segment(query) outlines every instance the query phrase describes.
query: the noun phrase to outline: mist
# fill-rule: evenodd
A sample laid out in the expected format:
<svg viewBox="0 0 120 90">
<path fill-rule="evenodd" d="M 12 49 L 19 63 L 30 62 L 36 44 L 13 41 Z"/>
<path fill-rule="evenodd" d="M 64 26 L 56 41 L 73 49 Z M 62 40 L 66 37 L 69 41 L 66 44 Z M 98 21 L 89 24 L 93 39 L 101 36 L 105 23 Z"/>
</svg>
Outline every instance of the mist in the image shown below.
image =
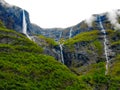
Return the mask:
<svg viewBox="0 0 120 90">
<path fill-rule="evenodd" d="M 116 10 L 113 10 L 107 14 L 108 19 L 110 22 L 114 27 L 114 29 L 118 30 L 119 28 L 120 30 L 120 25 L 118 21 L 118 16 L 120 16 L 120 11 Z"/>
<path fill-rule="evenodd" d="M 91 17 L 85 20 L 85 24 L 86 22 L 88 26 L 91 27 L 92 27 L 92 22 L 96 20 L 96 17 L 95 16 L 91 16 Z"/>
</svg>

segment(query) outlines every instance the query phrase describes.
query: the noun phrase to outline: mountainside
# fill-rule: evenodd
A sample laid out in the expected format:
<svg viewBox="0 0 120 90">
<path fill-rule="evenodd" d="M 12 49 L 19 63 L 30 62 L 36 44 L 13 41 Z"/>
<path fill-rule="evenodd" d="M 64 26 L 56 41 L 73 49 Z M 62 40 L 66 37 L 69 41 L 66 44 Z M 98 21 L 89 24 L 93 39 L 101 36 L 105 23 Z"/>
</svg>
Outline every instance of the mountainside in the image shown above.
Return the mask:
<svg viewBox="0 0 120 90">
<path fill-rule="evenodd" d="M 117 10 L 100 14 L 96 14 L 92 15 L 90 19 L 85 20 L 74 26 L 66 28 L 53 28 L 49 29 L 42 28 L 30 22 L 28 12 L 18 7 L 10 5 L 3 0 L 1 0 L 0 3 L 0 89 L 3 90 L 19 89 L 24 90 L 28 89 L 32 90 L 36 89 L 37 90 L 120 90 L 120 67 L 119 69 L 120 61 L 120 10 Z"/>
<path fill-rule="evenodd" d="M 58 62 L 52 57 L 45 55 L 42 52 L 42 48 L 38 46 L 33 42 L 28 39 L 24 36 L 12 30 L 7 29 L 0 24 L 0 82 L 0 89 L 2 90 L 21 89 L 29 89 L 46 90 L 50 89 L 51 90 L 56 89 L 58 90 L 65 89 L 69 90 L 69 88 L 85 88 L 85 86 L 81 86 L 79 83 L 77 76 L 70 72 L 70 70 L 65 66 Z"/>
<path fill-rule="evenodd" d="M 22 17 L 23 19 L 22 14 L 22 9 L 18 7 L 14 6 L 11 6 L 7 4 L 4 0 L 3 0 L 1 1 L 0 2 L 0 12 L 1 10 L 0 15 L 0 19 L 4 24 L 7 28 L 17 30 L 15 31 L 22 32 Z M 28 31 L 30 31 L 30 25 L 29 16 L 27 12 L 25 13 L 27 18 L 28 19 L 26 19 L 28 23 Z M 4 1 L 6 4 L 3 4 Z"/>
<path fill-rule="evenodd" d="M 112 43 L 112 47 L 115 52 L 116 52 L 116 56 L 114 58 L 111 63 L 111 67 L 108 74 L 106 76 L 105 73 L 105 60 L 100 59 L 100 60 L 96 62 L 96 61 L 89 60 L 90 63 L 85 65 L 81 65 L 79 62 L 76 68 L 76 66 L 70 67 L 71 70 L 77 74 L 77 75 L 73 74 L 67 67 L 58 62 L 52 57 L 43 54 L 43 49 L 35 44 L 35 43 L 31 41 L 24 36 L 12 30 L 7 29 L 2 25 L 4 24 L 0 23 L 0 81 L 1 79 L 0 85 L 0 89 L 4 90 L 17 89 L 28 89 L 45 90 L 49 90 L 47 89 L 54 90 L 119 90 L 120 88 L 119 84 L 120 80 L 119 77 L 120 79 L 119 71 L 120 73 L 119 64 L 120 57 L 119 52 L 119 38 L 120 33 L 116 32 L 108 31 L 111 36 L 113 36 L 113 42 L 114 40 L 116 41 Z M 74 44 L 74 42 L 79 42 L 83 41 L 79 38 L 79 41 L 74 41 L 75 38 L 76 38 L 84 34 L 85 37 L 82 38 L 84 38 L 92 34 L 99 34 L 98 31 L 91 31 L 93 32 L 82 33 L 72 39 L 67 41 L 65 44 L 67 48 L 69 42 L 73 41 L 68 47 L 70 48 L 69 50 L 71 51 Z M 44 41 L 48 41 L 47 44 L 45 42 L 40 45 L 57 45 L 57 44 L 42 36 L 37 37 Z M 85 39 L 83 39 L 87 41 L 95 39 L 93 35 L 93 38 Z M 79 44 L 84 46 L 80 47 L 87 47 L 84 42 L 84 44 Z M 88 51 L 92 53 L 90 54 L 94 53 L 94 48 L 92 51 Z M 70 55 L 72 60 L 75 56 Z M 115 39 L 114 35 L 119 37 L 116 38 Z M 96 41 L 91 42 L 92 45 L 93 43 L 94 42 L 98 42 Z M 101 55 L 102 52 L 97 52 Z M 82 59 L 81 57 L 81 60 L 85 60 L 84 58 Z M 91 43 L 90 42 L 86 42 L 89 43 Z M 101 57 L 104 58 L 104 56 Z"/>
<path fill-rule="evenodd" d="M 119 68 L 120 58 L 119 52 L 120 54 L 120 30 L 116 29 L 104 29 L 103 26 L 102 22 L 100 17 L 98 22 L 97 22 L 99 25 L 99 29 L 97 30 L 84 31 L 70 39 L 66 40 L 64 38 L 60 38 L 60 42 L 56 42 L 49 38 L 47 38 L 43 36 L 39 36 L 34 38 L 35 42 L 40 46 L 43 47 L 44 53 L 50 55 L 54 57 L 59 61 L 67 66 L 68 66 L 69 69 L 77 75 L 79 76 L 79 79 L 86 83 L 89 87 L 85 89 L 92 90 L 119 90 L 120 88 L 119 82 L 120 80 L 119 73 L 120 69 Z M 74 88 L 71 90 L 83 90 L 81 89 L 74 89 Z"/>
<path fill-rule="evenodd" d="M 61 38 L 67 39 L 71 37 L 73 37 L 82 32 L 84 32 L 94 30 L 99 30 L 101 29 L 99 23 L 99 15 L 101 18 L 101 20 L 105 29 L 107 30 L 112 29 L 112 30 L 119 29 L 120 29 L 120 27 L 118 23 L 119 23 L 120 16 L 119 14 L 120 10 L 118 10 L 111 12 L 107 12 L 99 14 L 95 14 L 91 16 L 92 17 L 86 20 L 84 20 L 78 24 L 77 24 L 74 26 L 73 26 L 66 28 L 42 28 L 36 25 L 31 23 L 29 18 L 29 14 L 26 10 L 25 13 L 25 14 L 27 25 L 27 32 L 31 37 L 34 34 L 40 34 L 46 36 L 44 37 L 48 37 L 52 38 L 57 41 Z M 0 15 L 0 19 L 4 24 L 7 28 L 16 30 L 18 32 L 22 32 L 22 30 L 23 24 L 22 26 L 23 18 L 23 9 L 19 8 L 20 7 L 10 5 L 6 2 L 3 0 L 1 0 L 0 5 L 0 11 L 1 9 Z M 114 18 L 111 17 L 113 16 Z"/>
</svg>

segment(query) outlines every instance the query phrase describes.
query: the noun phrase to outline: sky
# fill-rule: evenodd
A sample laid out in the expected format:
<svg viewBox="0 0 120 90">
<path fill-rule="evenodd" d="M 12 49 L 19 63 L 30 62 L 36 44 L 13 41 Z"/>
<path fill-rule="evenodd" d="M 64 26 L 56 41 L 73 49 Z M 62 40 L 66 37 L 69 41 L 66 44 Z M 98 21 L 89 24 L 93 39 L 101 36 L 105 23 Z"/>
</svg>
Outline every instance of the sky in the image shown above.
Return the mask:
<svg viewBox="0 0 120 90">
<path fill-rule="evenodd" d="M 89 17 L 93 14 L 97 14 L 117 9 L 120 9 L 120 5 L 119 0 L 4 0 L 7 2 L 12 5 L 15 5 L 20 7 L 28 11 L 29 13 L 31 22 L 36 24 L 43 28 L 52 28 L 56 27 L 60 28 L 64 28 L 75 25 L 81 22 L 82 20 L 89 19 Z"/>
</svg>

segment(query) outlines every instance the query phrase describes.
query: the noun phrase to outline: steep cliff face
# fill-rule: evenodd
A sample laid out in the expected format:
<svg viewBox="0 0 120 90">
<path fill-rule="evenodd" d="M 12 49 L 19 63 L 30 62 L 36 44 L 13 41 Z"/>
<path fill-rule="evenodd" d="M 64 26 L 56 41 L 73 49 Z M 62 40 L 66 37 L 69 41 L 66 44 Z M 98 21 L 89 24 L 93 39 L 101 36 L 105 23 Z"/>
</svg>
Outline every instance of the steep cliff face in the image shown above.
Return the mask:
<svg viewBox="0 0 120 90">
<path fill-rule="evenodd" d="M 116 20 L 113 17 L 113 21 L 111 17 L 114 16 L 118 19 L 118 23 L 120 18 L 119 11 L 120 10 L 116 10 L 115 12 L 111 14 L 111 13 L 108 12 L 100 14 L 96 14 L 92 15 L 90 19 L 86 20 L 83 21 L 78 24 L 77 24 L 74 26 L 73 26 L 66 28 L 55 28 L 45 29 L 40 27 L 36 25 L 31 23 L 29 18 L 29 14 L 26 10 L 25 13 L 25 14 L 27 25 L 27 31 L 29 35 L 36 34 L 40 34 L 46 36 L 44 37 L 48 37 L 52 38 L 57 41 L 61 38 L 67 39 L 71 37 L 73 37 L 82 32 L 84 32 L 94 30 L 100 30 L 99 21 L 98 23 L 99 19 L 98 16 L 101 16 L 101 20 L 103 25 L 106 30 L 112 29 L 112 30 L 116 29 L 115 26 L 116 28 L 117 26 L 117 30 L 119 26 Z M 22 28 L 23 16 L 22 11 L 24 11 L 20 8 L 15 6 L 12 6 L 7 3 L 3 0 L 1 0 L 0 5 L 0 19 L 4 24 L 7 28 L 16 30 L 18 32 L 22 32 Z"/>
<path fill-rule="evenodd" d="M 23 31 L 22 32 L 23 25 L 22 27 L 23 23 L 23 9 L 16 6 L 9 5 L 8 3 L 3 0 L 1 0 L 0 3 L 0 19 L 4 24 L 7 28 L 17 30 L 15 31 L 22 33 Z M 57 40 L 59 39 L 59 35 L 60 35 L 62 29 L 57 28 L 49 29 L 44 29 L 40 27 L 37 25 L 31 23 L 29 18 L 29 14 L 26 10 L 25 12 L 25 16 L 27 24 L 27 31 L 29 35 L 36 34 L 40 34 L 45 36 L 48 37 L 55 38 L 53 39 Z"/>
<path fill-rule="evenodd" d="M 89 32 L 84 32 L 66 41 L 64 45 L 64 57 L 65 63 L 68 67 L 73 68 L 77 70 L 79 71 L 77 72 L 81 72 L 80 68 L 83 66 L 88 66 L 93 64 L 102 62 L 106 62 L 104 47 L 105 47 L 104 44 L 104 38 L 102 33 L 98 30 L 94 30 Z M 113 30 L 107 30 L 107 40 L 109 40 L 109 42 L 107 43 L 109 55 L 108 57 L 110 61 L 115 59 L 116 56 L 119 51 L 119 44 L 117 44 L 119 41 L 119 34 L 120 32 L 118 31 L 114 32 Z M 117 38 L 116 39 L 116 41 L 113 39 Z M 116 42 L 116 44 L 114 43 Z"/>
<path fill-rule="evenodd" d="M 83 21 L 79 23 L 74 26 L 73 26 L 66 28 L 57 28 L 45 29 L 41 28 L 41 31 L 39 28 L 36 33 L 37 34 L 41 34 L 47 37 L 53 38 L 54 39 L 58 41 L 60 38 L 69 39 L 71 37 L 73 37 L 82 32 L 87 32 L 93 30 L 101 30 L 101 28 L 99 24 L 99 17 L 100 15 L 103 26 L 105 30 L 111 30 L 120 29 L 119 25 L 118 24 L 120 19 L 119 10 L 117 10 L 113 12 L 108 12 L 100 14 L 95 14 L 91 16 L 92 17 L 87 20 L 83 20 Z M 115 15 L 115 18 L 112 18 L 112 16 L 114 17 Z M 118 20 L 115 20 L 116 19 Z"/>
<path fill-rule="evenodd" d="M 7 3 L 3 0 L 0 2 L 0 19 L 4 24 L 7 28 L 16 30 L 18 32 L 22 32 L 22 27 L 23 17 L 23 13 L 22 15 L 23 11 L 21 8 L 14 6 L 12 6 Z M 27 11 L 25 11 L 25 13 L 27 24 L 27 29 L 29 33 L 32 29 L 29 18 L 29 15 Z"/>
<path fill-rule="evenodd" d="M 75 64 L 75 67 L 79 67 L 83 65 L 86 65 L 98 62 L 100 58 L 98 57 L 103 55 L 101 54 L 104 53 L 103 50 L 102 46 L 103 48 L 102 42 L 99 38 L 99 32 L 95 30 L 95 31 L 88 32 L 82 33 L 69 40 L 65 42 L 64 49 L 64 54 L 65 54 L 64 56 L 66 63 L 69 67 L 70 64 L 70 66 L 72 65 L 74 66 Z M 98 44 L 99 44 L 99 47 L 95 46 Z"/>
</svg>

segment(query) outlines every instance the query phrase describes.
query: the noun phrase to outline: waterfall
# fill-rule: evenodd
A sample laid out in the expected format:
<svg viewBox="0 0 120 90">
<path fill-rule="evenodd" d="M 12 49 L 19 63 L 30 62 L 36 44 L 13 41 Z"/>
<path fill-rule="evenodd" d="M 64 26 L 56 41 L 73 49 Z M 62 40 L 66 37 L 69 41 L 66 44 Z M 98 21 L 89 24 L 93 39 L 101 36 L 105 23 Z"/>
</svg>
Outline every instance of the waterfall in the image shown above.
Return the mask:
<svg viewBox="0 0 120 90">
<path fill-rule="evenodd" d="M 73 37 L 72 36 L 72 33 L 73 29 L 72 28 L 70 29 L 69 38 Z"/>
<path fill-rule="evenodd" d="M 22 30 L 25 35 L 31 40 L 30 36 L 27 34 L 27 26 L 25 14 L 25 11 L 23 9 L 23 27 L 22 25 L 23 29 L 24 30 Z"/>
<path fill-rule="evenodd" d="M 108 74 L 109 64 L 108 51 L 108 45 L 107 47 L 108 41 L 106 36 L 106 32 L 102 24 L 102 22 L 100 16 L 99 17 L 99 22 L 101 29 L 101 31 L 104 35 L 104 50 L 106 61 L 106 68 L 105 75 L 107 75 Z"/>
<path fill-rule="evenodd" d="M 62 33 L 62 30 L 59 37 L 59 41 L 61 39 L 63 31 Z"/>
<path fill-rule="evenodd" d="M 60 51 L 61 57 L 61 61 L 64 65 L 64 61 L 63 50 L 63 44 L 61 44 L 59 42 Z"/>
<path fill-rule="evenodd" d="M 62 43 L 59 41 L 60 52 L 61 62 L 62 63 L 64 64 L 64 60 L 63 49 L 63 43 Z M 60 34 L 59 40 L 60 40 L 62 36 L 62 31 Z"/>
</svg>

